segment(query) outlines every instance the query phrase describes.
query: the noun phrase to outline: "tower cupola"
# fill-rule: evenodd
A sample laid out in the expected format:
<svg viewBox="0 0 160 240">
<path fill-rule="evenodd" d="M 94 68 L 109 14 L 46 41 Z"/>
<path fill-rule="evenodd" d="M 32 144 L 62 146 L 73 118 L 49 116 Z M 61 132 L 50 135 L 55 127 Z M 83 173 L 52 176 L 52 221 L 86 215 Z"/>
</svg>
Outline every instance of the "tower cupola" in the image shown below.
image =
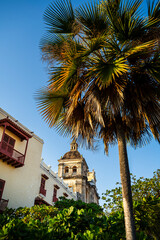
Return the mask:
<svg viewBox="0 0 160 240">
<path fill-rule="evenodd" d="M 78 144 L 77 144 L 75 139 L 74 138 L 70 145 L 70 151 L 77 151 L 78 149 Z"/>
</svg>

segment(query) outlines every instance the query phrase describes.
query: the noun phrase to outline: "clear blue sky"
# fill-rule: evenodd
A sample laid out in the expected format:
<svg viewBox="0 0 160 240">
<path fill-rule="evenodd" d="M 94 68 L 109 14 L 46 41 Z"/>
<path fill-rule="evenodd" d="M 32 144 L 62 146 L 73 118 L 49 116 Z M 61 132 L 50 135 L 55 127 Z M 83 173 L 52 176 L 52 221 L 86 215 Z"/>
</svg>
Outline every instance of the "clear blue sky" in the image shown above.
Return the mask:
<svg viewBox="0 0 160 240">
<path fill-rule="evenodd" d="M 34 95 L 36 91 L 46 84 L 48 78 L 47 67 L 41 60 L 41 55 L 39 47 L 39 43 L 41 38 L 45 32 L 45 26 L 43 20 L 43 14 L 46 8 L 51 1 L 47 0 L 1 0 L 0 13 L 0 31 L 1 35 L 0 40 L 0 81 L 1 85 L 0 98 L 0 107 L 2 108 L 35 133 L 44 140 L 44 144 L 42 156 L 47 164 L 52 165 L 52 170 L 57 171 L 58 162 L 56 161 L 70 149 L 70 139 L 64 138 L 56 133 L 54 129 L 50 129 L 42 119 L 36 108 L 36 104 L 34 99 Z M 103 144 L 100 144 L 99 149 L 95 152 L 79 148 L 79 150 L 83 155 L 87 162 L 90 170 L 95 169 L 97 178 L 97 185 L 100 196 L 107 189 L 115 188 L 115 183 L 120 180 L 118 153 L 118 146 L 112 147 L 111 146 L 108 157 L 104 153 Z M 151 177 L 153 172 L 160 167 L 160 145 L 153 140 L 150 144 L 142 148 L 135 150 L 128 146 L 128 150 L 130 169 L 132 173 L 138 176 Z M 79 4 L 79 1 L 73 0 L 75 6 Z M 82 3 L 86 1 L 81 1 Z"/>
</svg>

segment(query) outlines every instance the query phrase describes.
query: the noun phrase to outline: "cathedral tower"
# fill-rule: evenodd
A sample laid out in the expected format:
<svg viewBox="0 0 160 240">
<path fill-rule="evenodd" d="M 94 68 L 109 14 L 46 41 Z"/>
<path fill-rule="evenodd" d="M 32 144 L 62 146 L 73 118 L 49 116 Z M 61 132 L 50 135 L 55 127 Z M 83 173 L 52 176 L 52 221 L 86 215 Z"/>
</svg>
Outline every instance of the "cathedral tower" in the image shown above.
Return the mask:
<svg viewBox="0 0 160 240">
<path fill-rule="evenodd" d="M 77 192 L 78 198 L 87 203 L 92 202 L 98 203 L 99 196 L 98 196 L 96 188 L 96 179 L 94 170 L 91 172 L 89 172 L 87 163 L 86 162 L 82 155 L 79 153 L 78 149 L 78 145 L 75 140 L 73 140 L 70 145 L 70 151 L 64 154 L 64 156 L 59 160 L 57 161 L 59 162 L 58 169 L 58 176 L 62 178 L 63 178 L 64 182 L 68 184 L 69 187 L 72 187 L 74 192 Z"/>
</svg>

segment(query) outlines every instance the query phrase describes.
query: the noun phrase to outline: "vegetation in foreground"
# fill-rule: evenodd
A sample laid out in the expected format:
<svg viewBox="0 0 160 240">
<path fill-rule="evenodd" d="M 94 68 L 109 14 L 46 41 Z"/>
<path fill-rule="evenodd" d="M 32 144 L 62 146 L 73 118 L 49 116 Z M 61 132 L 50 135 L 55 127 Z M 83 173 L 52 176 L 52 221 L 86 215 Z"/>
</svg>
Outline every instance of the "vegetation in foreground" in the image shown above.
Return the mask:
<svg viewBox="0 0 160 240">
<path fill-rule="evenodd" d="M 133 208 L 136 226 L 136 230 L 140 235 L 144 236 L 139 239 L 160 239 L 160 230 L 159 226 L 160 220 L 160 168 L 154 172 L 152 178 L 147 178 L 141 177 L 138 179 L 133 175 L 131 174 L 132 187 Z M 114 216 L 118 214 L 121 216 L 123 215 L 122 191 L 121 183 L 117 183 L 118 186 L 114 189 L 108 190 L 103 195 L 102 199 L 105 200 L 104 208 L 106 216 Z"/>
<path fill-rule="evenodd" d="M 54 207 L 42 205 L 40 206 L 37 205 L 30 208 L 20 208 L 16 210 L 12 209 L 7 209 L 5 213 L 0 216 L 0 239 L 7 240 L 61 240 L 71 240 L 69 239 L 78 240 L 124 240 L 125 238 L 124 216 L 122 204 L 122 198 L 121 187 L 116 188 L 111 190 L 107 190 L 103 198 L 106 202 L 104 207 L 107 212 L 104 212 L 102 208 L 94 203 L 88 204 L 84 203 L 81 201 L 68 200 L 63 198 L 61 201 L 56 202 Z M 138 240 L 155 240 L 160 239 L 160 231 L 159 227 L 160 217 L 160 170 L 157 170 L 154 174 L 152 178 L 141 178 L 136 180 L 135 176 L 132 176 L 133 206 Z"/>
</svg>

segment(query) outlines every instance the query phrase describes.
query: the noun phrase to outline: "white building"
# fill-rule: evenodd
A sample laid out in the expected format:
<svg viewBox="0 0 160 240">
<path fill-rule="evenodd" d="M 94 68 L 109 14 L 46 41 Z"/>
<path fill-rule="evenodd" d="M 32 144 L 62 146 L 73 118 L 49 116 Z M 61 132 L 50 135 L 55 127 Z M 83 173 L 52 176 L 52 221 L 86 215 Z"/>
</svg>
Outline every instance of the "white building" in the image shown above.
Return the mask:
<svg viewBox="0 0 160 240">
<path fill-rule="evenodd" d="M 45 164 L 41 159 L 41 156 L 43 144 L 43 140 L 36 135 L 3 110 L 0 107 L 0 210 L 4 208 L 8 204 L 9 208 L 25 207 L 26 206 L 30 207 L 36 204 L 44 204 L 53 205 L 61 195 L 69 199 L 73 198 L 75 201 L 77 198 L 77 194 L 73 192 L 72 188 L 69 188 L 58 175 L 53 172 L 50 167 Z"/>
<path fill-rule="evenodd" d="M 87 203 L 94 202 L 98 204 L 99 198 L 96 186 L 96 179 L 94 170 L 89 172 L 88 166 L 84 158 L 78 151 L 78 145 L 74 140 L 71 144 L 71 149 L 62 158 L 57 161 L 59 162 L 58 169 L 58 175 L 51 170 L 51 166 L 47 166 L 43 161 L 41 157 L 43 145 L 43 140 L 36 135 L 24 126 L 2 109 L 0 107 L 0 212 L 8 205 L 9 208 L 30 207 L 36 204 L 43 204 L 52 205 L 62 196 L 67 198 L 76 200 L 79 199 Z"/>
</svg>

